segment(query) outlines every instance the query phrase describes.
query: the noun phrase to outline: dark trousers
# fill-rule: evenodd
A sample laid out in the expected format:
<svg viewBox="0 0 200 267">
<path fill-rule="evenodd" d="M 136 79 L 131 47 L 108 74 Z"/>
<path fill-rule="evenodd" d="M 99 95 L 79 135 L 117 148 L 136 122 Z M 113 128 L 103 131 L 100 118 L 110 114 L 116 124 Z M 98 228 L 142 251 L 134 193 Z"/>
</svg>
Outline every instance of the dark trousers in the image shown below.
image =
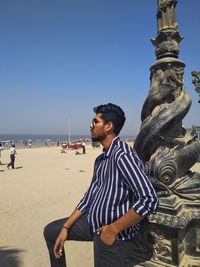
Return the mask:
<svg viewBox="0 0 200 267">
<path fill-rule="evenodd" d="M 16 155 L 10 155 L 10 164 L 9 162 L 8 167 L 10 167 L 11 166 L 14 170 L 15 156 Z"/>
<path fill-rule="evenodd" d="M 107 245 L 103 243 L 98 235 L 91 233 L 90 227 L 87 221 L 86 215 L 84 215 L 80 218 L 79 218 L 69 231 L 68 240 L 85 241 L 93 241 L 94 247 L 94 267 L 133 267 L 134 265 L 133 260 L 130 259 L 133 257 L 133 240 L 129 240 L 125 241 L 119 240 L 115 241 L 113 245 Z M 64 251 L 61 259 L 56 259 L 53 252 L 54 244 L 57 237 L 63 225 L 67 218 L 65 218 L 53 222 L 47 225 L 44 230 L 44 235 L 49 252 L 50 258 L 51 267 L 67 267 Z"/>
<path fill-rule="evenodd" d="M 82 150 L 83 148 L 82 153 L 83 154 L 87 153 L 86 152 L 85 146 L 82 146 Z"/>
</svg>

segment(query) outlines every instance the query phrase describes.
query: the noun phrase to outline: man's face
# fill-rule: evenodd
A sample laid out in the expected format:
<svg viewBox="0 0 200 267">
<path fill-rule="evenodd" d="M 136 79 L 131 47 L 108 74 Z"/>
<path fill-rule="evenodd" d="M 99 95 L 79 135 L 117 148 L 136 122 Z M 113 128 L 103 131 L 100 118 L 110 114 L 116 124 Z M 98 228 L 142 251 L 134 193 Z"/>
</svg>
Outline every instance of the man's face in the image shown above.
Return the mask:
<svg viewBox="0 0 200 267">
<path fill-rule="evenodd" d="M 96 141 L 100 142 L 104 140 L 106 137 L 106 132 L 105 128 L 106 124 L 104 122 L 101 117 L 101 113 L 97 113 L 90 126 L 91 131 L 91 135 L 92 141 Z"/>
</svg>

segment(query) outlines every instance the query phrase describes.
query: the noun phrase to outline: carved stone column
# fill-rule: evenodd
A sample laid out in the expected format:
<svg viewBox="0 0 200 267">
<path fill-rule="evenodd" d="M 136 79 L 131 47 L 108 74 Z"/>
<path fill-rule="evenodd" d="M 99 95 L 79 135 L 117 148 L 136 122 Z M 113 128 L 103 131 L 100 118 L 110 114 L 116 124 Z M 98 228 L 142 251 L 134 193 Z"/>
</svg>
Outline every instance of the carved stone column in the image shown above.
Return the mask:
<svg viewBox="0 0 200 267">
<path fill-rule="evenodd" d="M 176 88 L 172 91 L 170 96 L 168 95 L 165 101 L 170 102 L 177 98 L 180 94 L 182 90 L 183 82 L 183 77 L 185 65 L 182 61 L 178 59 L 179 51 L 179 44 L 184 38 L 179 34 L 178 25 L 176 19 L 176 12 L 175 8 L 178 0 L 157 0 L 157 36 L 151 39 L 152 43 L 155 47 L 155 53 L 158 60 L 150 67 L 151 75 L 151 84 L 157 76 L 158 70 L 162 72 L 163 78 L 166 80 L 160 82 L 163 84 L 174 86 L 172 87 Z M 182 128 L 182 121 L 178 121 L 173 127 L 168 134 L 169 136 L 176 137 L 183 137 Z"/>
<path fill-rule="evenodd" d="M 134 242 L 134 266 L 137 267 L 199 267 L 200 265 L 200 202 L 193 203 L 187 200 L 184 201 L 176 196 L 171 196 L 168 200 L 168 205 L 162 206 L 155 216 L 150 216 L 149 221 L 145 221 L 142 225 L 141 231 L 135 239 Z"/>
<path fill-rule="evenodd" d="M 189 110 L 191 105 L 191 99 L 183 87 L 184 82 L 183 78 L 185 65 L 178 57 L 179 53 L 179 44 L 183 39 L 179 32 L 178 25 L 176 19 L 176 5 L 178 1 L 174 0 L 157 0 L 157 36 L 151 40 L 155 47 L 156 61 L 150 68 L 150 86 L 148 95 L 143 105 L 141 116 L 141 128 L 134 144 L 135 149 L 145 164 L 146 170 L 156 189 L 159 197 L 160 203 L 158 211 L 156 215 L 151 215 L 148 222 L 143 223 L 143 229 L 138 236 L 135 241 L 136 266 L 155 267 L 196 267 L 200 265 L 200 174 L 195 172 L 191 172 L 190 169 L 198 160 L 200 153 L 200 143 L 196 140 L 196 136 L 186 136 L 186 132 L 182 125 L 182 121 Z"/>
</svg>

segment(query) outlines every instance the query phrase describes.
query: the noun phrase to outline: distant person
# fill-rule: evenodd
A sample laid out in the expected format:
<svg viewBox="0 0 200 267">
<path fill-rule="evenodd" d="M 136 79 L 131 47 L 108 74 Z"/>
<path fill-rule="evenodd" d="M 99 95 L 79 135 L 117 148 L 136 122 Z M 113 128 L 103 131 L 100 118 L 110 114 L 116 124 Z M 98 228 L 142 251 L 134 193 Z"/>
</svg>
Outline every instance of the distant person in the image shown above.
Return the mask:
<svg viewBox="0 0 200 267">
<path fill-rule="evenodd" d="M 16 154 L 15 144 L 12 144 L 10 150 L 10 162 L 7 166 L 8 170 L 11 165 L 12 169 L 16 168 L 14 166 L 15 162 L 15 158 Z"/>
<path fill-rule="evenodd" d="M 32 146 L 32 143 L 29 143 L 29 148 L 33 147 Z"/>
<path fill-rule="evenodd" d="M 83 150 L 82 149 L 82 154 L 86 154 L 86 148 L 85 150 L 86 145 L 83 139 L 81 142 L 81 146 Z"/>
<path fill-rule="evenodd" d="M 155 191 L 149 179 L 145 173 L 144 167 L 135 150 L 119 139 L 118 135 L 125 122 L 125 115 L 123 111 L 119 106 L 110 103 L 93 108 L 96 114 L 90 126 L 93 141 L 99 141 L 103 147 L 103 152 L 96 159 L 94 165 L 94 174 L 89 188 L 82 199 L 76 207 L 73 213 L 67 218 L 57 220 L 47 225 L 44 230 L 44 235 L 49 252 L 51 267 L 66 267 L 64 244 L 65 240 L 89 241 L 93 241 L 94 245 L 94 263 L 95 267 L 118 267 L 133 266 L 131 258 L 134 254 L 133 246 L 135 241 L 133 240 L 140 228 L 140 221 L 145 217 L 151 213 L 155 213 L 158 203 L 158 199 Z"/>
<path fill-rule="evenodd" d="M 3 147 L 1 142 L 0 144 L 0 165 L 2 165 L 1 158 L 1 154 L 3 150 Z"/>
</svg>

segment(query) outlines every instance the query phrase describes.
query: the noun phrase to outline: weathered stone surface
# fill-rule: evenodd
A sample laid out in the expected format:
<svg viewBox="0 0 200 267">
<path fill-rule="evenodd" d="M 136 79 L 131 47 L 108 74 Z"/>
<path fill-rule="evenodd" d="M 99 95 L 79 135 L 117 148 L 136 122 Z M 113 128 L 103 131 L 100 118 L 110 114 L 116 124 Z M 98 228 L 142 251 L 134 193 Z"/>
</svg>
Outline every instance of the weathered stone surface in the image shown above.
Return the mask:
<svg viewBox="0 0 200 267">
<path fill-rule="evenodd" d="M 179 34 L 175 8 L 178 1 L 172 0 L 158 0 L 157 20 L 158 24 L 158 30 L 157 35 L 153 42 L 156 50 L 157 60 L 150 68 L 151 73 L 150 78 L 150 86 L 148 95 L 143 105 L 141 116 L 142 124 L 134 144 L 135 149 L 146 165 L 146 169 L 148 174 L 157 188 L 159 196 L 168 196 L 175 194 L 181 197 L 192 200 L 200 198 L 200 175 L 197 173 L 192 173 L 188 170 L 198 161 L 200 154 L 200 143 L 192 136 L 186 138 L 186 132 L 182 125 L 182 121 L 190 109 L 191 103 L 191 99 L 186 91 L 183 91 L 183 77 L 185 64 L 177 58 L 179 49 L 175 49 L 183 38 Z M 167 38 L 175 45 L 169 45 Z"/>
<path fill-rule="evenodd" d="M 142 122 L 140 131 L 134 143 L 134 147 L 145 164 L 147 173 L 154 184 L 159 196 L 160 203 L 158 211 L 155 215 L 151 215 L 148 220 L 142 223 L 142 230 L 135 240 L 134 261 L 137 267 L 143 266 L 148 267 L 195 267 L 200 266 L 200 174 L 196 172 L 191 172 L 190 168 L 197 162 L 200 155 L 200 145 L 195 136 L 191 135 L 186 137 L 186 132 L 182 125 L 182 121 L 189 110 L 191 105 L 191 99 L 185 90 L 183 92 L 183 78 L 185 65 L 182 61 L 178 59 L 179 51 L 179 43 L 184 39 L 179 33 L 175 8 L 178 1 L 174 0 L 157 0 L 157 36 L 151 40 L 155 47 L 156 61 L 150 68 L 150 86 L 148 95 L 144 103 L 141 114 L 141 118 Z"/>
<path fill-rule="evenodd" d="M 160 211 L 155 215 L 150 215 L 148 222 L 147 220 L 142 223 L 142 230 L 134 241 L 134 251 L 135 259 L 134 257 L 135 266 L 140 267 L 140 266 L 151 267 L 161 267 L 159 266 L 168 267 L 190 267 L 200 266 L 200 201 L 193 201 L 183 200 L 172 195 L 170 198 L 161 200 Z"/>
</svg>

